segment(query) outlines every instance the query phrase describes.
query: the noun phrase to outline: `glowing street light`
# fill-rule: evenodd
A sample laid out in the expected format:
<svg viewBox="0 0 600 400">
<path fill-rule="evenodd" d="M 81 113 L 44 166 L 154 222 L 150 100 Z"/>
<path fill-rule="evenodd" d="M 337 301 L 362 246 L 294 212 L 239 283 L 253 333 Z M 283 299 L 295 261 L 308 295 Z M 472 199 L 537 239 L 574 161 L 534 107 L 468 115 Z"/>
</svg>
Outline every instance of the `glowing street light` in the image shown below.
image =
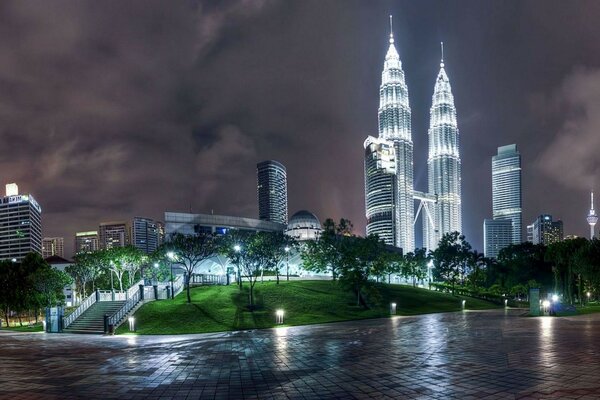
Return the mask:
<svg viewBox="0 0 600 400">
<path fill-rule="evenodd" d="M 466 300 L 462 300 L 461 305 L 462 305 L 462 309 L 464 310 L 466 306 Z"/>
<path fill-rule="evenodd" d="M 391 315 L 395 315 L 397 310 L 397 304 L 394 302 L 390 304 L 390 313 Z"/>
<path fill-rule="evenodd" d="M 552 302 L 558 302 L 559 300 L 559 296 L 555 294 L 553 295 L 552 296 Z"/>
<path fill-rule="evenodd" d="M 284 310 L 280 309 L 279 309 L 277 310 L 276 311 L 276 324 L 283 324 L 284 318 Z"/>
</svg>

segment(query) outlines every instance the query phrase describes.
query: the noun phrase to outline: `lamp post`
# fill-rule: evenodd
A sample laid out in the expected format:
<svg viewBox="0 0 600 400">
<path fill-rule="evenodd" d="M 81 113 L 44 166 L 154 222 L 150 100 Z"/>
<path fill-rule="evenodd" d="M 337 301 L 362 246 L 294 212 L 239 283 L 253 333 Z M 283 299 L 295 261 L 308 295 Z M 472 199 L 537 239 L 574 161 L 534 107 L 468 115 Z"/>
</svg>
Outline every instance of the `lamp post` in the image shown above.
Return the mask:
<svg viewBox="0 0 600 400">
<path fill-rule="evenodd" d="M 171 298 L 174 299 L 174 287 L 173 278 L 174 280 L 173 273 L 173 260 L 175 259 L 175 255 L 174 252 L 170 251 L 167 253 L 167 257 L 170 259 L 170 263 L 171 281 Z"/>
<path fill-rule="evenodd" d="M 242 287 L 241 274 L 239 262 L 239 254 L 241 250 L 241 246 L 239 244 L 235 244 L 234 247 L 233 247 L 236 254 L 236 259 L 237 275 L 238 285 L 240 288 Z"/>
<path fill-rule="evenodd" d="M 285 280 L 289 281 L 289 255 L 290 247 L 288 246 L 286 246 L 284 250 L 285 250 L 286 254 L 286 271 L 287 279 Z"/>
<path fill-rule="evenodd" d="M 433 264 L 433 260 L 430 260 L 427 266 L 428 270 L 428 283 L 429 289 L 431 289 L 432 273 Z"/>
<path fill-rule="evenodd" d="M 111 281 L 111 291 L 114 291 L 113 280 L 113 273 L 114 263 L 111 259 L 110 263 L 111 269 L 110 268 L 111 275 L 110 273 Z"/>
</svg>

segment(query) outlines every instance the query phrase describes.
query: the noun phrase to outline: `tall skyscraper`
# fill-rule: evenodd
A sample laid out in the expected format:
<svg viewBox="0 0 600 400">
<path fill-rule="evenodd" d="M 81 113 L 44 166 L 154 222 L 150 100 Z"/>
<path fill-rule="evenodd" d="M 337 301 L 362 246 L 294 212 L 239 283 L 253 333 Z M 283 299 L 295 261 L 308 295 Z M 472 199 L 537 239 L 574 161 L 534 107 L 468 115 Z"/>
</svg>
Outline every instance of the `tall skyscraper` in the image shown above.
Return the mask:
<svg viewBox="0 0 600 400">
<path fill-rule="evenodd" d="M 6 196 L 0 199 L 0 259 L 13 259 L 19 261 L 31 252 L 42 254 L 41 218 L 42 209 L 32 195 L 19 195 L 17 185 L 13 183 L 6 185 Z"/>
<path fill-rule="evenodd" d="M 269 160 L 257 163 L 257 190 L 259 209 L 259 219 L 283 224 L 287 224 L 288 218 L 287 191 L 287 177 L 285 165 L 273 160 Z"/>
<path fill-rule="evenodd" d="M 522 208 L 521 185 L 521 157 L 518 151 L 515 144 L 503 146 L 498 148 L 497 155 L 493 156 L 492 161 L 492 197 L 493 219 L 510 219 L 513 225 L 512 236 L 512 244 L 518 244 L 522 242 Z"/>
<path fill-rule="evenodd" d="M 97 231 L 87 231 L 85 232 L 77 232 L 75 236 L 75 253 L 82 253 L 93 252 L 99 250 L 99 240 Z"/>
<path fill-rule="evenodd" d="M 42 239 L 42 257 L 47 258 L 55 255 L 64 258 L 64 237 L 48 237 Z"/>
<path fill-rule="evenodd" d="M 390 31 L 389 46 L 385 58 L 380 89 L 380 101 L 378 113 L 379 138 L 368 137 L 365 142 L 365 194 L 366 200 L 367 234 L 379 234 L 389 245 L 393 236 L 395 246 L 400 247 L 406 252 L 414 250 L 414 223 L 413 147 L 411 129 L 411 112 L 407 87 L 399 55 L 394 44 L 393 31 Z M 390 162 L 381 163 L 379 168 L 375 160 L 387 158 Z M 383 233 L 390 225 L 394 225 L 392 231 Z M 394 169 L 389 165 L 393 159 Z M 393 178 L 393 184 L 389 183 Z"/>
<path fill-rule="evenodd" d="M 531 224 L 527 226 L 527 240 L 535 244 L 542 244 L 547 245 L 558 242 L 563 240 L 563 222 L 559 220 L 553 221 L 552 215 L 546 214 L 542 214 L 536 218 L 536 220 Z"/>
<path fill-rule="evenodd" d="M 436 248 L 442 236 L 447 233 L 457 231 L 462 233 L 461 194 L 461 162 L 459 152 L 459 132 L 457 126 L 456 109 L 449 79 L 444 69 L 443 48 L 442 43 L 442 56 L 439 72 L 435 84 L 430 113 L 429 141 L 428 168 L 428 190 L 430 195 L 436 196 L 437 200 L 433 207 L 433 228 L 428 218 L 423 218 L 424 234 L 424 246 L 432 250 Z"/>
<path fill-rule="evenodd" d="M 588 214 L 587 219 L 587 221 L 590 227 L 590 239 L 593 239 L 595 235 L 594 230 L 595 225 L 598 221 L 598 217 L 595 212 L 594 205 L 593 192 L 591 192 L 591 207 Z"/>
<path fill-rule="evenodd" d="M 484 256 L 490 258 L 496 258 L 502 249 L 512 244 L 512 235 L 513 227 L 511 219 L 485 219 L 483 227 L 484 231 Z"/>
<path fill-rule="evenodd" d="M 164 230 L 162 227 L 162 223 L 149 218 L 138 217 L 134 217 L 132 225 L 132 243 L 134 247 L 147 254 L 154 252 L 163 243 L 163 234 Z"/>
<path fill-rule="evenodd" d="M 130 237 L 130 227 L 128 221 L 117 221 L 113 222 L 101 222 L 99 228 L 99 245 L 100 249 L 109 249 L 115 247 L 124 247 L 131 244 Z"/>
<path fill-rule="evenodd" d="M 365 192 L 366 216 L 368 221 L 367 234 L 375 234 L 388 245 L 396 246 L 396 198 L 397 192 L 396 187 L 397 181 L 396 172 L 395 149 L 393 143 L 384 139 L 376 138 L 369 136 L 365 142 Z"/>
</svg>

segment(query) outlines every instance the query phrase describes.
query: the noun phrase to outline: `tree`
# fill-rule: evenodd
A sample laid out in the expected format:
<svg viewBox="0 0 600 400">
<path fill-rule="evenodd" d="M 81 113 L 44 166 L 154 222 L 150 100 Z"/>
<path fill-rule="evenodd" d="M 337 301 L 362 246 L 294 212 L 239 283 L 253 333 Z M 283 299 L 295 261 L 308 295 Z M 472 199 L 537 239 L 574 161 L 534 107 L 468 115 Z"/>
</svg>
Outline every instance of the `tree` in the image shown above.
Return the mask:
<svg viewBox="0 0 600 400">
<path fill-rule="evenodd" d="M 546 260 L 551 263 L 554 275 L 554 290 L 557 294 L 561 288 L 564 296 L 571 305 L 573 302 L 573 286 L 575 285 L 576 255 L 578 251 L 587 245 L 587 239 L 581 238 L 577 238 L 553 243 L 548 246 L 545 256 Z M 578 285 L 580 302 L 582 297 L 582 285 L 580 280 Z"/>
<path fill-rule="evenodd" d="M 417 281 L 425 279 L 427 275 L 427 265 L 430 259 L 425 248 L 417 248 L 414 252 L 410 252 L 405 255 L 404 258 L 401 269 L 402 276 L 406 279 L 411 279 L 414 287 L 417 285 Z"/>
<path fill-rule="evenodd" d="M 86 287 L 88 283 L 92 282 L 92 290 L 95 290 L 95 282 L 98 277 L 103 271 L 103 261 L 98 252 L 92 253 L 77 253 L 74 258 L 75 264 L 66 267 L 65 272 L 69 274 L 76 284 L 77 291 L 82 299 L 86 297 Z"/>
<path fill-rule="evenodd" d="M 337 225 L 333 220 L 329 218 L 323 223 L 323 230 L 318 239 L 307 241 L 303 249 L 302 254 L 303 265 L 305 269 L 319 273 L 331 272 L 333 280 L 337 279 L 341 263 L 342 251 L 342 247 L 345 246 L 348 239 L 352 237 L 352 231 L 353 225 L 349 220 L 342 218 Z"/>
<path fill-rule="evenodd" d="M 297 247 L 297 243 L 295 239 L 281 232 L 277 232 L 272 234 L 271 245 L 273 246 L 272 253 L 274 258 L 275 264 L 276 281 L 279 285 L 282 263 L 287 260 L 289 263 L 289 253 Z M 287 265 L 288 269 L 286 273 L 287 279 L 289 282 L 289 265 Z"/>
<path fill-rule="evenodd" d="M 44 301 L 44 306 L 50 307 L 56 304 L 61 304 L 64 300 L 63 288 L 72 282 L 71 278 L 64 272 L 56 270 L 49 266 L 43 266 L 31 275 L 31 280 L 33 287 L 42 297 Z"/>
<path fill-rule="evenodd" d="M 432 253 L 434 264 L 436 277 L 452 285 L 452 293 L 454 294 L 456 284 L 466 276 L 468 272 L 466 267 L 471 250 L 471 246 L 459 232 L 452 232 L 444 234 L 437 248 Z"/>
<path fill-rule="evenodd" d="M 188 303 L 191 303 L 190 287 L 191 277 L 195 269 L 204 261 L 219 253 L 219 246 L 216 236 L 212 234 L 202 233 L 194 235 L 184 235 L 180 233 L 174 233 L 171 237 L 165 248 L 170 255 L 170 259 L 184 270 L 187 299 Z"/>
<path fill-rule="evenodd" d="M 218 250 L 219 254 L 224 255 L 235 265 L 236 269 L 237 282 L 241 291 L 242 288 L 242 251 L 246 250 L 253 236 L 252 232 L 236 230 L 229 230 L 224 237 L 219 240 Z"/>
</svg>

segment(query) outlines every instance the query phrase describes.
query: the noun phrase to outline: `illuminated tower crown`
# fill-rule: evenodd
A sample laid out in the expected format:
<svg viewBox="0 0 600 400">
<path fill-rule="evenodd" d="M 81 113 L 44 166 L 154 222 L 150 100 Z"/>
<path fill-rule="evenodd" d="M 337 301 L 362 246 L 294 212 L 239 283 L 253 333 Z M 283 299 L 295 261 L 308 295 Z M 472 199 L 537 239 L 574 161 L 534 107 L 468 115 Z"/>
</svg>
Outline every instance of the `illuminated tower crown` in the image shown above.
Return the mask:
<svg viewBox="0 0 600 400">
<path fill-rule="evenodd" d="M 594 239 L 594 227 L 595 225 L 598 221 L 598 217 L 594 209 L 593 196 L 593 190 L 591 193 L 591 207 L 589 211 L 589 213 L 587 217 L 587 221 L 590 226 L 590 239 Z"/>
</svg>

